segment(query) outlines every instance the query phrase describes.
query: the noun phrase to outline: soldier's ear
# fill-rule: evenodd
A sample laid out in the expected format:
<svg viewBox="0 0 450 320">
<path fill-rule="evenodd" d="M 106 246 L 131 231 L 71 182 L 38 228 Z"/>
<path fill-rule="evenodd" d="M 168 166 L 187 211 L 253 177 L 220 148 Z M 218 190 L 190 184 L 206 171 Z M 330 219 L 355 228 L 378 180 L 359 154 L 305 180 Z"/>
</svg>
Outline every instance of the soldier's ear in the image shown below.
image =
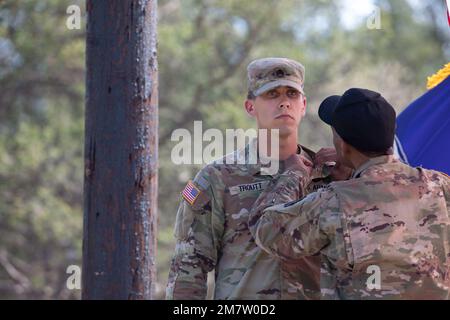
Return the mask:
<svg viewBox="0 0 450 320">
<path fill-rule="evenodd" d="M 307 102 L 306 96 L 302 95 L 303 102 L 302 111 L 302 116 L 305 116 L 306 112 Z"/>
<path fill-rule="evenodd" d="M 244 101 L 244 106 L 248 114 L 253 117 L 255 116 L 255 111 L 254 100 L 248 99 Z"/>
</svg>

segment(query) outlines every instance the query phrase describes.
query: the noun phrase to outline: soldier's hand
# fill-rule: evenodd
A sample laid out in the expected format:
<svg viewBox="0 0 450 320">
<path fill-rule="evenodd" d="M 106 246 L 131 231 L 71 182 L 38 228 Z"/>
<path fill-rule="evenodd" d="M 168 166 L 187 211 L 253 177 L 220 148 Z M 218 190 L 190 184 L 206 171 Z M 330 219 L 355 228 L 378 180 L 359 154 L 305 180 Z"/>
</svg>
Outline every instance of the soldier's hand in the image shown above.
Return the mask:
<svg viewBox="0 0 450 320">
<path fill-rule="evenodd" d="M 338 161 L 337 156 L 336 150 L 333 148 L 321 148 L 316 154 L 314 161 L 314 165 L 317 166 L 327 165 L 327 166 L 331 167 L 330 172 L 331 177 L 334 181 L 347 180 L 351 175 L 353 171 L 351 168 L 345 166 Z"/>
<path fill-rule="evenodd" d="M 308 161 L 309 160 L 304 159 L 298 154 L 294 154 L 285 160 L 285 170 L 290 170 L 301 171 L 305 173 L 310 174 L 313 166 L 313 164 Z"/>
<path fill-rule="evenodd" d="M 335 165 L 337 161 L 337 154 L 335 149 L 330 147 L 331 148 L 322 148 L 316 153 L 314 161 L 314 165 L 319 167 L 325 164 L 328 165 Z"/>
<path fill-rule="evenodd" d="M 349 179 L 352 173 L 353 173 L 353 169 L 349 168 L 350 167 L 345 166 L 339 162 L 337 162 L 336 165 L 334 165 L 330 171 L 330 174 L 333 181 L 338 181 L 345 180 Z"/>
</svg>

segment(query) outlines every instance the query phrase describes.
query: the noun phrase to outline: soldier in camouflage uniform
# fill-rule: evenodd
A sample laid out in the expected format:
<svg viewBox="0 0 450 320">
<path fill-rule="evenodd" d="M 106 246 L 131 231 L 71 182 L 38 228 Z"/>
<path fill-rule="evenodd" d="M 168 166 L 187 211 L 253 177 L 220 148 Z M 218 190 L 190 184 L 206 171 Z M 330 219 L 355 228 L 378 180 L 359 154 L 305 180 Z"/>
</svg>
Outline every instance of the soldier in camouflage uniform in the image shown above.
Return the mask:
<svg viewBox="0 0 450 320">
<path fill-rule="evenodd" d="M 350 180 L 331 183 L 317 192 L 310 194 L 302 200 L 271 206 L 272 197 L 280 188 L 293 200 L 296 196 L 296 190 L 289 191 L 283 186 L 274 186 L 271 191 L 257 201 L 250 214 L 249 227 L 259 246 L 269 253 L 278 257 L 283 261 L 292 261 L 320 253 L 321 259 L 321 294 L 323 299 L 449 299 L 450 288 L 450 178 L 444 174 L 436 171 L 411 167 L 393 158 L 390 151 L 393 144 L 395 127 L 395 111 L 381 95 L 372 91 L 354 88 L 345 92 L 343 96 L 332 96 L 323 101 L 319 109 L 320 119 L 332 126 L 338 161 L 356 169 Z"/>
<path fill-rule="evenodd" d="M 297 133 L 299 124 L 305 113 L 306 101 L 303 90 L 304 76 L 304 68 L 299 62 L 283 58 L 266 58 L 253 61 L 248 67 L 248 97 L 245 103 L 246 111 L 256 119 L 259 128 L 278 129 L 280 138 L 279 171 L 270 175 L 263 173 L 260 157 L 254 163 L 250 162 L 252 150 L 257 150 L 257 143 L 255 139 L 244 148 L 206 166 L 188 184 L 182 194 L 183 198 L 178 210 L 175 227 L 176 247 L 170 270 L 165 299 L 205 299 L 207 290 L 207 272 L 215 271 L 214 299 L 316 299 L 320 297 L 319 284 L 319 257 L 310 257 L 291 263 L 275 259 L 257 247 L 247 225 L 250 209 L 263 190 L 283 177 L 282 173 L 290 167 L 288 157 L 302 164 L 302 170 L 296 182 L 290 186 L 290 190 L 295 190 L 295 198 L 302 198 L 308 189 L 329 182 L 328 174 L 321 164 L 326 160 L 324 155 L 323 161 L 317 161 L 315 153 L 297 144 Z M 280 203 L 288 201 L 281 192 L 276 200 Z M 320 165 L 314 166 L 314 160 Z"/>
</svg>

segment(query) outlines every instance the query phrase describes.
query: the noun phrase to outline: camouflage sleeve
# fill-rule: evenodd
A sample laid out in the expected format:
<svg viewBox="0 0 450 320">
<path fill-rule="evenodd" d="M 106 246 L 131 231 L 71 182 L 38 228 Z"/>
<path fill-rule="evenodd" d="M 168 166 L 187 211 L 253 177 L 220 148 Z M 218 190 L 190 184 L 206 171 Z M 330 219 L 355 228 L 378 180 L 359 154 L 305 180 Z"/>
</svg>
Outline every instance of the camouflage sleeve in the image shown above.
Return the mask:
<svg viewBox="0 0 450 320">
<path fill-rule="evenodd" d="M 256 223 L 257 230 L 255 236 L 256 243 L 267 252 L 282 259 L 289 260 L 293 260 L 300 259 L 305 256 L 315 255 L 330 243 L 330 235 L 332 231 L 330 227 L 333 223 L 332 219 L 339 218 L 336 214 L 338 206 L 338 200 L 334 194 L 325 189 L 308 195 L 304 199 L 274 206 L 265 209 L 261 218 Z"/>
<path fill-rule="evenodd" d="M 277 204 L 285 203 L 302 198 L 305 194 L 306 187 L 309 183 L 309 173 L 306 168 L 296 161 L 292 161 L 293 157 L 289 159 L 292 160 L 287 164 L 288 168 L 276 179 L 271 180 L 270 184 L 266 188 L 260 195 L 250 210 L 249 216 L 248 227 L 254 239 L 256 234 L 257 222 L 262 215 L 264 209 Z"/>
<path fill-rule="evenodd" d="M 166 291 L 166 299 L 205 299 L 207 292 L 207 273 L 215 268 L 221 241 L 224 225 L 224 216 L 221 203 L 217 199 L 217 195 L 214 194 L 214 173 L 206 168 L 198 173 L 192 183 L 199 192 L 199 194 L 194 201 L 185 199 L 182 199 L 177 214 L 174 233 L 177 240 L 175 249 L 175 253 L 171 263 Z"/>
</svg>

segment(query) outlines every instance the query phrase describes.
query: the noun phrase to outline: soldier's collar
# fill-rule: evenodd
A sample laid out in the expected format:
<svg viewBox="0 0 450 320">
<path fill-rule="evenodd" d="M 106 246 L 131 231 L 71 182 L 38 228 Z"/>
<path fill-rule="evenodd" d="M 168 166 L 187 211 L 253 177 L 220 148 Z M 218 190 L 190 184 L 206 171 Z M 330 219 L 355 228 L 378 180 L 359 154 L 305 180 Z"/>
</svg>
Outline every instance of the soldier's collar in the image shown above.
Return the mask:
<svg viewBox="0 0 450 320">
<path fill-rule="evenodd" d="M 375 157 L 370 159 L 366 162 L 356 169 L 350 179 L 357 178 L 365 171 L 369 168 L 375 165 L 377 165 L 385 163 L 389 163 L 395 161 L 395 159 L 393 155 L 382 155 L 384 156 Z"/>
<path fill-rule="evenodd" d="M 254 137 L 245 147 L 245 148 L 238 151 L 237 159 L 241 161 L 237 163 L 244 163 L 246 164 L 241 166 L 242 169 L 252 175 L 256 175 L 261 173 L 261 169 L 263 165 L 257 151 L 258 149 L 258 140 Z M 305 164 L 313 166 L 315 152 L 299 144 L 297 146 L 297 154 L 301 155 Z M 317 168 L 317 170 L 313 170 L 314 178 L 318 178 L 325 177 L 329 175 L 329 171 L 325 170 L 321 168 Z M 278 173 L 284 171 L 284 162 L 281 160 Z"/>
<path fill-rule="evenodd" d="M 322 166 L 315 166 L 314 163 L 316 154 L 317 153 L 312 150 L 301 145 L 298 146 L 301 148 L 302 156 L 309 161 L 313 167 L 313 170 L 311 171 L 310 178 L 311 180 L 320 179 L 324 179 L 328 178 L 331 174 L 331 170 L 333 167 L 333 165 L 325 164 L 320 165 Z"/>
<path fill-rule="evenodd" d="M 315 152 L 308 148 L 299 144 L 298 145 L 298 152 L 297 152 L 299 155 L 300 153 L 304 160 L 305 161 L 309 163 L 307 164 L 313 166 L 314 164 Z"/>
<path fill-rule="evenodd" d="M 258 151 L 258 142 L 257 138 L 253 138 L 245 147 L 237 152 L 237 160 L 241 170 L 246 172 L 251 175 L 255 175 L 260 174 L 262 169 L 263 165 L 259 156 Z"/>
</svg>

